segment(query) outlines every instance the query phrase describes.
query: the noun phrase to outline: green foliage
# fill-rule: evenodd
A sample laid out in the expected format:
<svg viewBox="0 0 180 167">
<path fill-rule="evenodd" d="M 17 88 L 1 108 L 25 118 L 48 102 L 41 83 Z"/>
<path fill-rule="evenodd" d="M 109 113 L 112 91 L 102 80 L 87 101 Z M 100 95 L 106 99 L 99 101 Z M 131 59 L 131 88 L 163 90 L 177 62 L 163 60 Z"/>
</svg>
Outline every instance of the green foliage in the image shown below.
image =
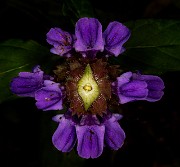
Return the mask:
<svg viewBox="0 0 180 167">
<path fill-rule="evenodd" d="M 180 71 L 180 21 L 176 20 L 136 20 L 138 21 L 133 21 L 125 23 L 132 33 L 130 38 L 125 45 L 126 50 L 123 55 L 121 55 L 117 58 L 111 58 L 117 62 L 127 70 L 139 70 L 144 73 L 155 74 L 159 74 L 170 71 Z"/>
<path fill-rule="evenodd" d="M 12 97 L 14 97 L 10 91 L 9 90 L 9 85 L 12 79 L 12 78 L 17 76 L 19 72 L 24 71 L 31 71 L 34 66 L 39 64 L 40 65 L 44 64 L 45 66 L 49 61 L 50 57 L 51 57 L 48 49 L 40 45 L 36 42 L 31 40 L 25 42 L 25 41 L 13 39 L 14 40 L 10 40 L 0 43 L 0 93 L 0 103 L 6 99 L 8 99 Z"/>
</svg>

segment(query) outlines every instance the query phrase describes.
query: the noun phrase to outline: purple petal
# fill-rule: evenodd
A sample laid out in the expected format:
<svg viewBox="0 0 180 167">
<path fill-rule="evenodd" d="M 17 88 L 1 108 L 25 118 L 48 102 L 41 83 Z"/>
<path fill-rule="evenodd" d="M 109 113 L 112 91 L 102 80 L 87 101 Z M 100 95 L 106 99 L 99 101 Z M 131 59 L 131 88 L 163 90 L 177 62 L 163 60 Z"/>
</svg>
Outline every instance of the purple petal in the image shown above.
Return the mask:
<svg viewBox="0 0 180 167">
<path fill-rule="evenodd" d="M 147 96 L 146 100 L 150 102 L 154 102 L 160 100 L 164 94 L 164 92 L 162 91 L 155 91 L 149 90 L 148 96 Z"/>
<path fill-rule="evenodd" d="M 58 44 L 60 44 L 64 41 L 65 43 L 65 39 L 66 39 L 64 35 L 63 36 L 64 32 L 64 31 L 59 28 L 54 27 L 56 28 L 51 28 L 47 34 L 46 33 L 47 38 L 47 42 L 52 45 L 56 47 L 60 45 Z"/>
<path fill-rule="evenodd" d="M 164 89 L 165 88 L 163 80 L 159 77 L 157 76 L 148 76 L 150 77 L 146 80 L 144 81 L 146 81 L 148 85 L 148 89 L 151 90 L 155 90 L 159 91 Z M 153 78 L 150 78 L 151 77 Z"/>
<path fill-rule="evenodd" d="M 18 77 L 14 78 L 11 83 L 10 88 L 13 93 L 19 96 L 30 97 L 34 97 L 35 92 L 43 86 L 43 71 L 39 71 L 37 72 L 32 73 L 28 72 L 20 72 Z"/>
<path fill-rule="evenodd" d="M 134 101 L 137 99 L 133 97 L 128 97 L 120 94 L 118 95 L 119 97 L 119 103 L 122 104 L 123 104 Z M 144 99 L 143 98 L 143 100 L 144 100 Z"/>
<path fill-rule="evenodd" d="M 60 46 L 62 45 L 58 46 L 57 48 L 51 48 L 50 51 L 51 53 L 56 54 L 62 56 L 66 54 L 72 50 L 72 47 L 70 46 Z"/>
<path fill-rule="evenodd" d="M 132 72 L 125 72 L 127 73 L 123 73 L 120 77 L 117 77 L 117 78 L 118 85 L 116 86 L 120 87 L 126 83 L 130 82 L 130 80 L 132 76 Z"/>
<path fill-rule="evenodd" d="M 151 75 L 147 75 L 133 74 L 133 78 L 136 79 L 146 81 L 148 85 L 148 89 L 155 90 L 163 90 L 165 86 L 164 87 L 164 83 L 163 81 L 160 77 Z"/>
<path fill-rule="evenodd" d="M 122 119 L 123 117 L 123 115 L 117 114 L 113 114 L 113 118 L 117 121 Z"/>
<path fill-rule="evenodd" d="M 148 93 L 147 84 L 145 81 L 132 81 L 128 83 L 123 85 L 124 86 L 120 87 L 119 93 L 125 96 L 129 97 L 140 98 L 144 98 L 146 97 Z"/>
<path fill-rule="evenodd" d="M 102 35 L 102 27 L 100 23 L 97 19 L 91 18 L 80 18 L 76 24 L 75 33 L 77 39 L 75 43 L 75 47 L 76 51 L 82 52 L 91 51 L 103 51 L 104 47 L 104 45 Z"/>
<path fill-rule="evenodd" d="M 64 31 L 59 28 L 51 28 L 49 32 L 47 34 L 47 42 L 52 45 L 54 46 L 50 51 L 55 54 L 62 56 L 66 54 L 72 50 L 73 44 L 73 40 L 74 40 L 72 35 L 69 33 Z"/>
<path fill-rule="evenodd" d="M 147 83 L 147 87 L 149 91 L 148 92 L 148 96 L 146 98 L 147 101 L 154 102 L 160 100 L 164 94 L 164 92 L 162 90 L 165 88 L 163 80 L 159 77 L 157 76 L 149 75 L 133 74 L 133 78 L 137 80 L 145 81 Z"/>
<path fill-rule="evenodd" d="M 109 52 L 111 54 L 115 56 L 117 56 L 126 50 L 122 47 L 125 42 L 129 39 L 130 35 L 130 31 L 127 27 L 120 23 L 116 21 L 113 22 L 111 22 L 108 26 L 106 30 L 104 31 L 103 36 L 105 43 L 105 50 Z"/>
<path fill-rule="evenodd" d="M 55 84 L 45 87 L 42 88 L 35 93 L 36 105 L 38 109 L 41 109 L 45 111 L 50 110 L 61 110 L 63 108 L 62 103 L 62 93 L 60 87 L 59 89 L 59 84 Z"/>
<path fill-rule="evenodd" d="M 120 126 L 118 122 L 117 121 L 117 116 L 112 115 L 112 117 L 104 122 L 105 128 L 105 136 L 104 136 L 106 144 L 108 144 L 106 145 L 112 149 L 117 150 L 123 145 L 125 138 L 125 134 L 123 130 Z"/>
<path fill-rule="evenodd" d="M 81 126 L 77 125 L 76 127 L 76 131 L 78 140 L 78 144 L 77 149 L 79 156 L 81 156 L 83 158 L 95 158 L 99 157 L 102 153 L 103 151 L 104 139 L 105 127 L 103 126 L 94 125 L 90 126 Z"/>
<path fill-rule="evenodd" d="M 53 133 L 52 141 L 55 147 L 59 150 L 63 152 L 70 152 L 73 148 L 77 139 L 76 134 L 75 126 L 74 125 L 72 121 L 68 119 L 65 119 L 63 116 L 60 121 L 59 125 L 54 134 Z"/>
<path fill-rule="evenodd" d="M 60 45 L 64 45 L 66 46 L 71 45 L 71 44 L 73 40 L 71 34 L 62 30 L 59 28 L 51 28 L 49 32 L 47 34 L 47 42 L 55 47 L 55 48 L 59 46 Z"/>
<path fill-rule="evenodd" d="M 156 91 L 161 90 L 165 89 L 164 88 L 164 84 L 162 80 L 158 77 L 158 80 L 149 80 L 145 82 L 148 84 L 148 89 L 153 90 L 158 90 Z"/>
<path fill-rule="evenodd" d="M 116 85 L 117 89 L 116 87 L 117 92 L 114 94 L 117 94 L 119 98 L 119 103 L 123 104 L 131 101 L 140 100 L 145 100 L 148 94 L 147 83 L 144 81 L 139 81 L 137 80 L 133 81 L 132 74 L 133 76 L 132 72 L 127 72 L 121 75 L 121 76 L 117 78 L 116 84 L 114 84 L 114 88 Z"/>
<path fill-rule="evenodd" d="M 49 86 L 53 86 L 55 89 L 58 85 L 59 88 L 59 84 L 56 83 L 50 80 L 44 80 L 44 86 L 47 86 L 45 87 Z"/>
</svg>

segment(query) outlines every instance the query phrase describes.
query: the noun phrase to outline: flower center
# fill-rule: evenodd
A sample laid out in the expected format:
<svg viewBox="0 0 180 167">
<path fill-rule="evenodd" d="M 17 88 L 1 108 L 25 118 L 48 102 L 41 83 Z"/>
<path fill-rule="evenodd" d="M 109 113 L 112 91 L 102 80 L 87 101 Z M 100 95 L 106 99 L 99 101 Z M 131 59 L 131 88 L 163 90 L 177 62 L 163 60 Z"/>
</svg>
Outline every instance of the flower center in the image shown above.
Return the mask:
<svg viewBox="0 0 180 167">
<path fill-rule="evenodd" d="M 82 88 L 86 91 L 91 91 L 92 89 L 92 88 L 91 84 L 87 84 Z"/>
<path fill-rule="evenodd" d="M 84 73 L 80 80 L 78 82 L 78 93 L 82 99 L 83 101 L 85 110 L 87 111 L 88 109 L 91 105 L 97 98 L 98 97 L 100 92 L 99 89 L 99 88 L 93 76 L 93 73 L 89 64 L 88 64 L 85 69 Z"/>
</svg>

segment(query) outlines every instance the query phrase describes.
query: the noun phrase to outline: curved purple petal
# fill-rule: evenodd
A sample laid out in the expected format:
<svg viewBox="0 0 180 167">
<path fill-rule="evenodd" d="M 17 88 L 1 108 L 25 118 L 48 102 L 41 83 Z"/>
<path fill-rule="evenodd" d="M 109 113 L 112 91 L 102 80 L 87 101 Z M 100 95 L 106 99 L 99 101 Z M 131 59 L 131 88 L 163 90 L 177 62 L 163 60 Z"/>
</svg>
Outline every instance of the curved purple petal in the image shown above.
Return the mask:
<svg viewBox="0 0 180 167">
<path fill-rule="evenodd" d="M 146 82 L 148 85 L 148 89 L 153 90 L 158 90 L 156 91 L 161 90 L 165 89 L 163 88 L 165 87 L 163 82 L 161 78 L 158 77 L 153 80 L 146 80 Z"/>
<path fill-rule="evenodd" d="M 119 99 L 119 103 L 122 104 L 124 104 L 130 102 L 136 101 L 136 98 L 132 97 L 128 97 L 120 94 L 118 95 Z"/>
<path fill-rule="evenodd" d="M 71 46 L 59 46 L 56 48 L 51 48 L 50 51 L 51 53 L 56 54 L 62 56 L 66 54 L 66 57 L 70 57 L 71 54 L 67 52 L 69 52 L 73 49 L 72 48 Z"/>
<path fill-rule="evenodd" d="M 164 94 L 163 89 L 165 88 L 163 80 L 159 77 L 158 76 L 150 75 L 149 75 L 133 74 L 133 78 L 137 80 L 145 81 L 147 84 L 148 92 L 148 96 L 146 98 L 147 101 L 154 102 L 160 100 Z"/>
<path fill-rule="evenodd" d="M 136 79 L 146 81 L 148 85 L 148 89 L 155 90 L 163 90 L 165 88 L 163 80 L 159 77 L 157 76 L 151 75 L 147 75 L 133 74 L 133 78 Z"/>
<path fill-rule="evenodd" d="M 42 87 L 43 85 L 43 74 L 44 72 L 39 69 L 35 69 L 34 72 L 20 72 L 18 77 L 13 78 L 12 82 L 11 80 L 10 88 L 13 93 L 19 96 L 30 97 L 34 97 L 36 91 Z"/>
<path fill-rule="evenodd" d="M 129 39 L 130 35 L 130 30 L 124 25 L 116 21 L 110 23 L 105 31 L 104 30 L 103 36 L 105 43 L 105 50 L 109 52 L 111 54 L 115 56 L 117 56 L 126 50 L 122 47 L 125 42 Z"/>
<path fill-rule="evenodd" d="M 124 86 L 120 87 L 119 92 L 121 94 L 128 97 L 140 98 L 144 98 L 146 97 L 148 93 L 147 84 L 145 81 L 132 81 L 128 83 L 123 85 Z"/>
<path fill-rule="evenodd" d="M 75 34 L 77 39 L 74 46 L 76 51 L 80 52 L 95 51 L 103 51 L 104 47 L 104 44 L 102 36 L 102 26 L 98 20 L 94 18 L 80 18 L 76 24 L 75 30 Z"/>
<path fill-rule="evenodd" d="M 125 84 L 129 82 L 130 82 L 130 80 L 132 76 L 132 72 L 125 72 L 127 73 L 123 73 L 120 77 L 117 77 L 117 82 L 118 82 L 117 86 L 120 87 Z"/>
<path fill-rule="evenodd" d="M 123 115 L 119 114 L 115 113 L 117 114 L 114 114 L 112 115 L 115 120 L 117 121 L 122 119 L 123 117 Z"/>
<path fill-rule="evenodd" d="M 63 116 L 60 121 L 58 122 L 60 122 L 58 127 L 53 135 L 52 140 L 53 143 L 55 147 L 59 150 L 63 152 L 70 152 L 73 148 L 75 144 L 77 139 L 76 134 L 76 130 L 74 124 L 70 119 L 65 119 Z"/>
<path fill-rule="evenodd" d="M 123 73 L 119 78 L 118 76 L 116 81 L 112 83 L 112 93 L 117 94 L 115 95 L 119 95 L 119 88 L 123 85 L 130 82 L 130 80 L 133 74 L 131 73 L 133 72 L 125 72 L 127 73 Z"/>
<path fill-rule="evenodd" d="M 147 97 L 148 93 L 147 84 L 145 81 L 133 80 L 132 79 L 133 73 L 131 72 L 127 72 L 118 77 L 116 82 L 114 82 L 113 87 L 115 94 L 117 94 L 119 98 L 119 103 L 122 104 L 132 101 L 139 100 L 143 100 Z"/>
<path fill-rule="evenodd" d="M 147 97 L 146 100 L 150 102 L 154 102 L 160 100 L 164 94 L 164 92 L 163 91 L 159 91 L 155 90 L 156 91 L 151 90 L 150 89 Z"/>
<path fill-rule="evenodd" d="M 72 50 L 73 46 L 73 42 L 74 42 L 73 36 L 69 33 L 64 31 L 59 28 L 51 28 L 49 32 L 48 32 L 46 36 L 47 36 L 47 42 L 52 45 L 54 46 L 50 51 L 55 54 L 62 56 L 68 53 Z"/>
<path fill-rule="evenodd" d="M 117 116 L 113 114 L 111 118 L 104 121 L 106 122 L 104 122 L 105 128 L 105 136 L 104 136 L 106 144 L 107 144 L 107 146 L 114 150 L 118 150 L 123 144 L 125 139 L 125 133 L 121 127 L 118 122 Z"/>
<path fill-rule="evenodd" d="M 76 127 L 76 131 L 78 140 L 77 150 L 80 157 L 81 156 L 83 158 L 95 158 L 99 157 L 102 153 L 103 151 L 104 139 L 105 127 L 103 126 L 94 125 L 90 126 L 81 126 L 77 125 Z"/>
<path fill-rule="evenodd" d="M 62 92 L 59 86 L 59 84 L 55 84 L 57 83 L 50 85 L 42 88 L 35 93 L 36 105 L 38 109 L 41 109 L 45 111 L 50 110 L 61 110 L 63 108 L 62 103 Z"/>
</svg>

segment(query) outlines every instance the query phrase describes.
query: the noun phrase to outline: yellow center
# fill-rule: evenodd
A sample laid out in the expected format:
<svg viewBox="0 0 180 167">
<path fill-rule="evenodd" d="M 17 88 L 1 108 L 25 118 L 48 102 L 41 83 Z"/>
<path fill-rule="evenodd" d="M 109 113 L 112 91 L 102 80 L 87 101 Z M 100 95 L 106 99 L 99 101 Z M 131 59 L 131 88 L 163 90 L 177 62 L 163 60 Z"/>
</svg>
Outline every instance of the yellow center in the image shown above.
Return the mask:
<svg viewBox="0 0 180 167">
<path fill-rule="evenodd" d="M 91 91 L 92 90 L 92 86 L 89 84 L 87 84 L 82 88 L 86 91 Z"/>
<path fill-rule="evenodd" d="M 85 110 L 87 111 L 88 109 L 91 105 L 98 97 L 100 93 L 99 88 L 93 76 L 93 73 L 89 64 L 88 64 L 85 69 L 84 73 L 82 77 L 78 82 L 78 93 L 81 97 L 84 103 Z"/>
</svg>

